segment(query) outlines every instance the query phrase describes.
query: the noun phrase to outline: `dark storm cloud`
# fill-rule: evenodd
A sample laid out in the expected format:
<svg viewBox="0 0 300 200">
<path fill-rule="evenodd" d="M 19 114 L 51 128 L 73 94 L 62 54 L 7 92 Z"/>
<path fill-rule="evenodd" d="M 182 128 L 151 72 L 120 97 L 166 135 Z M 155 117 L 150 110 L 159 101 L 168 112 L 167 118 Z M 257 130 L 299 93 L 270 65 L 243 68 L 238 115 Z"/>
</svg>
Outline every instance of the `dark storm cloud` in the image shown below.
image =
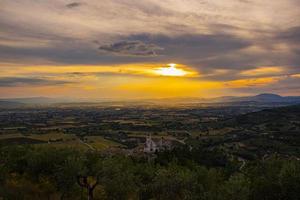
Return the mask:
<svg viewBox="0 0 300 200">
<path fill-rule="evenodd" d="M 297 71 L 299 60 L 296 55 L 288 54 L 281 52 L 273 52 L 269 51 L 263 52 L 240 52 L 238 51 L 231 54 L 221 55 L 206 59 L 193 60 L 193 64 L 201 66 L 201 71 L 206 72 L 217 69 L 233 70 L 237 73 L 244 70 L 254 69 L 254 68 L 266 66 L 285 66 L 285 70 Z M 224 81 L 231 76 L 222 76 Z"/>
<path fill-rule="evenodd" d="M 238 51 L 247 47 L 251 46 L 252 42 L 232 35 L 224 34 L 199 35 L 194 34 L 175 36 L 171 36 L 148 34 L 141 34 L 120 38 L 122 42 L 118 42 L 108 45 L 103 45 L 98 48 L 102 51 L 97 50 L 98 42 L 82 42 L 76 43 L 68 40 L 64 40 L 60 43 L 56 41 L 56 45 L 45 48 L 41 47 L 41 48 L 36 47 L 34 48 L 26 47 L 21 48 L 4 46 L 0 46 L 0 59 L 6 61 L 12 61 L 16 62 L 19 60 L 25 62 L 36 59 L 43 60 L 47 62 L 56 62 L 62 64 L 113 64 L 139 62 L 175 62 L 189 64 L 195 67 L 199 66 L 200 61 L 209 58 L 221 57 L 225 54 Z"/>
<path fill-rule="evenodd" d="M 0 46 L 0 59 L 3 61 L 29 63 L 38 58 L 41 65 L 41 61 L 59 63 L 63 65 L 74 64 L 119 64 L 139 62 L 159 62 L 163 63 L 176 62 L 188 65 L 200 70 L 203 73 L 207 73 L 211 74 L 215 69 L 226 69 L 233 70 L 237 73 L 242 70 L 245 70 L 262 66 L 290 66 L 294 68 L 299 66 L 300 62 L 299 50 L 294 48 L 292 53 L 283 51 L 272 50 L 273 46 L 279 43 L 283 43 L 292 46 L 297 42 L 286 42 L 292 40 L 297 41 L 298 28 L 279 32 L 273 37 L 261 39 L 263 42 L 242 38 L 234 35 L 222 33 L 209 34 L 189 34 L 173 36 L 169 36 L 156 34 L 142 34 L 129 36 L 120 38 L 121 42 L 117 42 L 109 45 L 103 45 L 99 48 L 101 42 L 90 41 L 76 42 L 68 40 L 64 40 L 46 48 L 34 48 L 26 47 L 20 48 L 14 47 Z M 262 51 L 257 52 L 255 51 L 244 51 L 249 47 L 256 46 L 258 42 Z M 229 75 L 224 76 L 220 75 L 225 80 L 231 79 Z"/>
<path fill-rule="evenodd" d="M 267 91 L 271 93 L 275 93 L 287 96 L 293 94 L 297 94 L 297 96 L 300 92 L 299 83 L 299 78 L 287 78 L 280 80 L 276 83 L 259 87 L 252 87 L 242 88 L 238 88 L 232 89 L 235 91 L 244 93 L 253 94 L 263 93 Z"/>
<path fill-rule="evenodd" d="M 212 57 L 218 57 L 229 53 L 238 51 L 247 47 L 251 46 L 251 41 L 246 40 L 232 35 L 224 34 L 199 35 L 195 34 L 172 36 L 143 34 L 120 38 L 122 42 L 118 42 L 111 44 L 98 47 L 101 51 L 97 50 L 98 42 L 78 42 L 78 43 L 67 40 L 63 40 L 61 44 L 57 41 L 55 46 L 50 46 L 46 48 L 41 47 L 41 48 L 36 47 L 34 48 L 26 47 L 21 48 L 4 46 L 0 46 L 0 59 L 6 61 L 14 60 L 14 62 L 21 60 L 24 62 L 36 59 L 65 64 L 113 64 L 139 62 L 176 62 L 190 64 L 196 66 L 193 64 L 199 64 L 199 61 Z"/>
<path fill-rule="evenodd" d="M 226 53 L 219 53 L 215 56 L 204 58 L 196 58 L 192 60 L 192 64 L 202 66 L 202 70 L 229 69 L 237 71 L 244 70 L 264 66 L 285 66 L 287 72 L 295 72 L 299 71 L 300 59 L 300 53 L 299 49 L 300 41 L 300 27 L 293 27 L 276 33 L 272 33 L 271 35 L 258 38 L 252 41 L 254 49 L 250 50 L 239 50 L 231 52 L 229 51 Z M 285 48 L 281 48 L 282 45 Z M 225 79 L 229 76 L 224 77 Z M 259 49 L 258 51 L 254 50 Z"/>
<path fill-rule="evenodd" d="M 300 44 L 300 26 L 296 26 L 298 27 L 293 27 L 286 30 L 282 32 L 278 33 L 277 37 L 276 38 L 276 39 L 280 39 L 287 42 L 292 43 Z"/>
<path fill-rule="evenodd" d="M 254 39 L 246 39 L 232 34 L 228 34 L 216 31 L 214 34 L 207 35 L 193 34 L 195 35 L 188 34 L 176 37 L 171 37 L 160 35 L 151 35 L 147 34 L 130 36 L 129 39 L 135 39 L 160 45 L 164 47 L 164 54 L 165 58 L 174 58 L 181 62 L 199 69 L 204 73 L 210 73 L 217 69 L 225 69 L 232 70 L 238 75 L 240 71 L 263 66 L 285 66 L 287 72 L 295 72 L 299 71 L 300 59 L 299 53 L 300 31 L 300 27 L 294 27 L 277 33 L 273 33 L 269 35 L 261 33 L 262 36 Z M 221 75 L 215 78 L 221 78 L 224 80 L 228 80 L 232 79 L 232 75 Z M 224 30 L 224 25 L 217 24 L 215 27 L 220 27 Z M 230 26 L 225 26 L 228 29 L 237 29 L 236 27 Z M 287 48 L 279 49 L 278 47 L 282 44 Z M 250 47 L 255 47 L 253 48 L 247 49 Z"/>
<path fill-rule="evenodd" d="M 1 78 L 0 79 L 0 87 L 9 87 L 20 86 L 27 85 L 25 86 L 32 85 L 30 86 L 47 85 L 58 85 L 62 84 L 71 83 L 66 81 L 50 80 L 38 78 L 34 78 L 18 77 L 3 77 Z"/>
<path fill-rule="evenodd" d="M 141 41 L 135 40 L 137 41 L 122 41 L 118 42 L 108 45 L 103 45 L 99 47 L 99 49 L 104 51 L 118 54 L 123 55 L 142 56 L 156 56 L 157 54 L 156 50 L 162 50 L 162 48 L 156 45 L 152 44 L 147 44 Z"/>
<path fill-rule="evenodd" d="M 74 2 L 72 3 L 66 4 L 66 7 L 71 9 L 77 7 L 82 6 L 80 5 L 84 5 L 82 3 L 78 2 Z"/>
<path fill-rule="evenodd" d="M 104 64 L 120 64 L 138 62 L 153 62 L 158 60 L 159 56 L 134 56 L 130 55 L 116 56 L 116 54 L 103 52 L 99 51 L 97 45 L 92 45 L 88 43 L 81 43 L 77 44 L 69 42 L 71 43 L 57 45 L 52 47 L 44 48 L 25 48 L 11 47 L 0 45 L 0 60 L 4 62 L 12 62 L 22 64 L 40 64 L 38 65 L 53 63 L 58 63 L 58 65 L 81 64 L 91 65 L 95 64 L 99 65 Z"/>
<path fill-rule="evenodd" d="M 197 58 L 217 55 L 223 53 L 237 50 L 242 49 L 251 45 L 251 41 L 236 37 L 232 35 L 224 34 L 214 34 L 206 35 L 192 34 L 188 34 L 177 36 L 153 35 L 143 34 L 145 35 L 135 35 L 128 37 L 131 39 L 135 39 L 149 43 L 156 44 L 164 48 L 164 55 L 174 55 L 187 58 Z"/>
<path fill-rule="evenodd" d="M 162 60 L 163 59 L 174 62 L 183 63 L 198 69 L 202 72 L 208 71 L 208 74 L 210 70 L 226 68 L 239 68 L 240 65 L 243 65 L 243 61 L 248 58 L 244 56 L 241 60 L 238 56 L 234 60 L 238 62 L 233 62 L 225 55 L 232 55 L 229 57 L 236 57 L 233 55 L 238 55 L 240 51 L 248 47 L 252 46 L 253 42 L 249 40 L 232 35 L 228 34 L 220 33 L 213 34 L 206 35 L 194 34 L 188 34 L 177 36 L 153 35 L 148 34 L 136 35 L 131 36 L 126 39 L 134 39 L 142 41 L 149 43 L 158 44 L 164 48 Z M 255 62 L 252 58 L 247 61 L 254 63 Z"/>
</svg>

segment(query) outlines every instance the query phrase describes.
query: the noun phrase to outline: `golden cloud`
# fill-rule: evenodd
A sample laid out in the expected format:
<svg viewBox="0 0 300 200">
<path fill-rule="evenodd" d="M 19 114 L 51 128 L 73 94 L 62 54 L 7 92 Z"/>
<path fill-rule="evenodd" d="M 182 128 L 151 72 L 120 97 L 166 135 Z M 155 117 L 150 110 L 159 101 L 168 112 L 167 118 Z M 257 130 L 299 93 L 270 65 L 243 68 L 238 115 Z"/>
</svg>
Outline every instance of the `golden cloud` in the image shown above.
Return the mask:
<svg viewBox="0 0 300 200">
<path fill-rule="evenodd" d="M 292 74 L 291 77 L 294 78 L 300 78 L 300 74 Z"/>
<path fill-rule="evenodd" d="M 254 69 L 246 70 L 241 72 L 240 75 L 245 76 L 255 76 L 268 75 L 272 75 L 279 74 L 283 72 L 284 72 L 284 68 L 282 67 L 277 66 L 274 66 L 270 67 L 261 67 Z"/>
<path fill-rule="evenodd" d="M 142 63 L 140 64 L 131 64 L 112 66 L 108 66 L 86 65 L 64 66 L 22 66 L 21 69 L 23 70 L 17 70 L 21 67 L 6 67 L 8 68 L 3 67 L 1 70 L 5 73 L 6 76 L 19 76 L 38 75 L 36 74 L 43 75 L 59 74 L 88 75 L 99 74 L 103 73 L 104 74 L 129 75 L 152 76 L 161 76 L 168 75 L 162 72 L 169 72 L 170 76 L 177 76 L 180 71 L 180 76 L 189 77 L 194 77 L 199 76 L 199 73 L 195 70 L 187 66 L 180 64 L 167 64 L 146 64 Z"/>
<path fill-rule="evenodd" d="M 265 77 L 261 78 L 257 78 L 247 79 L 242 79 L 225 82 L 224 85 L 225 87 L 234 88 L 254 87 L 259 87 L 271 84 L 276 82 L 284 78 L 285 77 Z"/>
</svg>

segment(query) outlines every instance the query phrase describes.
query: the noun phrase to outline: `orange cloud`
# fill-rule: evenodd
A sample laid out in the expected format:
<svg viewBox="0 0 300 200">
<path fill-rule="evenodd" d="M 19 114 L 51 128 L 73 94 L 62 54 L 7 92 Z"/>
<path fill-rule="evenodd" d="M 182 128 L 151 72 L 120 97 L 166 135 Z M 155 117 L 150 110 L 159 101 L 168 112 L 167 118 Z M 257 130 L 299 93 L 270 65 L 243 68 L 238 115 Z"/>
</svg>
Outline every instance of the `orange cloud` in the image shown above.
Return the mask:
<svg viewBox="0 0 300 200">
<path fill-rule="evenodd" d="M 94 65 L 86 65 L 64 66 L 38 66 L 4 67 L 1 70 L 5 76 L 16 76 L 33 75 L 40 74 L 38 75 L 65 74 L 87 74 L 85 75 L 96 73 L 102 74 L 100 73 L 122 74 L 129 75 L 152 76 L 160 76 L 164 74 L 157 73 L 157 69 L 167 69 L 171 67 L 167 64 L 147 64 L 141 63 L 139 64 L 128 64 L 111 66 L 99 65 L 100 66 Z M 187 77 L 192 77 L 199 76 L 198 72 L 187 66 L 180 64 L 176 64 L 176 71 L 184 72 L 183 76 Z"/>
<path fill-rule="evenodd" d="M 225 83 L 224 84 L 225 87 L 235 88 L 252 87 L 258 87 L 268 85 L 276 82 L 282 79 L 282 77 L 266 77 L 262 78 L 258 78 L 246 79 L 241 79 L 237 80 L 229 81 Z"/>
<path fill-rule="evenodd" d="M 294 74 L 290 76 L 293 78 L 300 78 L 300 74 Z"/>
<path fill-rule="evenodd" d="M 99 97 L 124 99 L 129 98 L 152 98 L 175 97 L 211 97 L 225 95 L 237 88 L 260 87 L 275 83 L 282 79 L 290 77 L 300 78 L 299 74 L 287 76 L 272 76 L 253 78 L 243 78 L 231 81 L 201 80 L 200 75 L 197 71 L 184 65 L 176 64 L 173 69 L 168 70 L 169 66 L 165 64 L 143 64 L 122 65 L 114 66 L 93 66 L 89 65 L 85 66 L 31 66 L 18 68 L 12 66 L 1 68 L 2 73 L 0 76 L 15 77 L 44 77 L 49 80 L 66 81 L 71 82 L 62 86 L 34 86 L 2 88 L 1 91 L 4 96 L 20 96 L 28 94 L 32 96 L 38 95 L 51 96 L 66 96 L 99 98 Z M 280 72 L 277 68 L 265 70 L 263 67 L 258 69 L 245 71 L 243 73 L 248 75 L 259 74 L 263 74 L 267 72 Z M 219 73 L 231 73 L 227 71 L 216 71 Z M 156 73 L 159 68 L 163 73 Z"/>
<path fill-rule="evenodd" d="M 284 68 L 283 67 L 273 66 L 271 67 L 260 67 L 255 69 L 247 70 L 241 72 L 240 75 L 245 76 L 252 76 L 269 75 L 273 75 L 278 74 L 284 72 Z"/>
</svg>

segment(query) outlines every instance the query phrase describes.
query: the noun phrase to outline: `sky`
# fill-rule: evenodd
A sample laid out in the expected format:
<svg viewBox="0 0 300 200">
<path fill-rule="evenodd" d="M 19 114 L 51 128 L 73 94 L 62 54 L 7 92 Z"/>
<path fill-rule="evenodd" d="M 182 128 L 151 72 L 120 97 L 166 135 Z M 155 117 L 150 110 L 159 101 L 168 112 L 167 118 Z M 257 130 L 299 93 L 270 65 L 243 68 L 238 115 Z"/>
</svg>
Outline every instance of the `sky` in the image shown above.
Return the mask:
<svg viewBox="0 0 300 200">
<path fill-rule="evenodd" d="M 274 93 L 286 96 L 300 95 L 300 0 L 171 0 L 50 0 L 0 0 L 0 98 L 41 96 L 56 97 L 98 99 L 133 99 L 183 97 L 198 97 L 202 98 L 234 95 L 238 96 L 253 95 L 261 93 Z"/>
</svg>

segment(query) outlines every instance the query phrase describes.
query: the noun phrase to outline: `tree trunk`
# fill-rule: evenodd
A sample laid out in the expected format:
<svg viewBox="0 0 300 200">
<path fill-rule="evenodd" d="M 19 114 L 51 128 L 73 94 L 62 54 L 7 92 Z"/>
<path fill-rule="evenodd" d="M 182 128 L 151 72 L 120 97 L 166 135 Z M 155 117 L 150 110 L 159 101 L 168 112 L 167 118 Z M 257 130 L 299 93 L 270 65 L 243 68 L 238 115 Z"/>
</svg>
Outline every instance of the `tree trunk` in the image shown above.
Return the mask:
<svg viewBox="0 0 300 200">
<path fill-rule="evenodd" d="M 80 187 L 81 186 L 82 188 L 86 188 L 87 190 L 87 196 L 88 194 L 87 199 L 89 200 L 93 200 L 93 192 L 95 188 L 98 184 L 98 179 L 93 185 L 90 183 L 88 183 L 88 179 L 87 178 L 89 177 L 85 176 L 78 176 L 77 179 L 77 181 Z"/>
<path fill-rule="evenodd" d="M 93 200 L 93 190 L 95 189 L 90 187 L 86 189 L 88 189 L 88 200 Z"/>
<path fill-rule="evenodd" d="M 61 200 L 63 200 L 65 195 L 65 193 L 62 193 L 60 199 Z"/>
</svg>

